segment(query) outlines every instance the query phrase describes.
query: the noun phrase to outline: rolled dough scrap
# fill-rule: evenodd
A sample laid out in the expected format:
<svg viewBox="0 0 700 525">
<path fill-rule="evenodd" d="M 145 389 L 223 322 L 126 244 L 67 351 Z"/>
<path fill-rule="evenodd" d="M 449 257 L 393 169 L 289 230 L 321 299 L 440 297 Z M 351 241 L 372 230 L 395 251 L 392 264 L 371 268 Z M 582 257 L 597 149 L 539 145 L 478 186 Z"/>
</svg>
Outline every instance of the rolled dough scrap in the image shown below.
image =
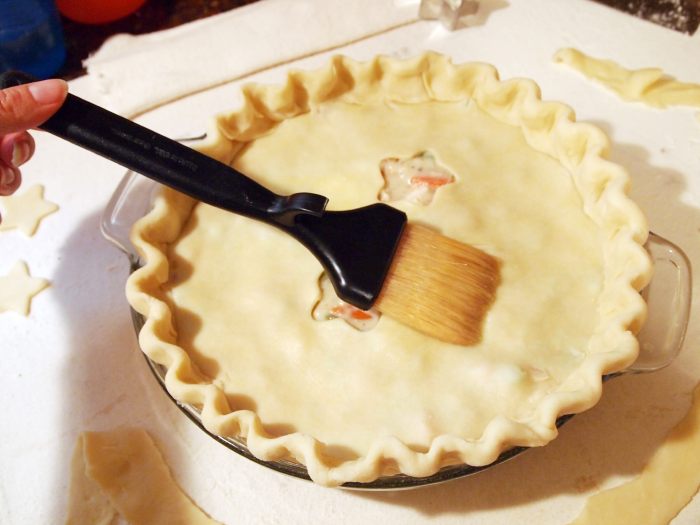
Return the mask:
<svg viewBox="0 0 700 525">
<path fill-rule="evenodd" d="M 175 483 L 164 460 L 147 432 L 141 429 L 125 428 L 106 432 L 84 432 L 78 438 L 71 466 L 71 486 L 69 499 L 67 525 L 108 525 L 118 515 L 132 525 L 222 525 L 210 518 L 193 503 Z"/>
<path fill-rule="evenodd" d="M 571 525 L 625 525 L 630 523 L 655 525 L 668 524 L 694 496 L 700 487 L 700 385 L 695 388 L 693 404 L 685 417 L 670 433 L 638 477 L 622 485 L 603 491 L 592 496 L 587 501 L 583 511 Z"/>
<path fill-rule="evenodd" d="M 659 68 L 646 68 L 634 70 L 629 70 L 610 60 L 604 60 L 591 57 L 573 48 L 565 48 L 555 52 L 554 61 L 565 64 L 586 76 L 602 84 L 616 93 L 625 100 L 630 101 L 642 102 L 654 107 L 661 108 L 672 106 L 688 106 L 700 108 L 700 84 L 681 82 L 667 75 Z"/>
<path fill-rule="evenodd" d="M 67 524 L 74 525 L 110 525 L 117 516 L 117 513 L 106 494 L 102 491 L 100 486 L 88 475 L 85 465 L 83 435 L 78 438 L 71 462 L 70 489 Z"/>
<path fill-rule="evenodd" d="M 22 261 L 18 261 L 6 276 L 0 276 L 0 313 L 7 311 L 14 311 L 25 316 L 29 315 L 31 299 L 50 284 L 46 279 L 30 277 L 26 263 Z"/>
<path fill-rule="evenodd" d="M 58 210 L 58 205 L 43 199 L 44 186 L 40 185 L 34 185 L 20 195 L 14 195 L 6 197 L 0 197 L 0 204 L 3 210 L 2 219 L 0 223 L 0 231 L 8 230 L 17 228 L 24 232 L 26 235 L 31 236 L 35 233 L 41 220 L 46 216 Z"/>
</svg>

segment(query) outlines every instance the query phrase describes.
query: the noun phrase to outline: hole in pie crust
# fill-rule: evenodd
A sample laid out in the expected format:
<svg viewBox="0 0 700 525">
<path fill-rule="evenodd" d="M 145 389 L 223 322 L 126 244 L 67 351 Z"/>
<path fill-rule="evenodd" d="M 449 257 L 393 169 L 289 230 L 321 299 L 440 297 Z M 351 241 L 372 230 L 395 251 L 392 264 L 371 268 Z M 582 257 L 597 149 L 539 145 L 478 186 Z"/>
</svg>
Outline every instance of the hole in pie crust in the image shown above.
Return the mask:
<svg viewBox="0 0 700 525">
<path fill-rule="evenodd" d="M 381 314 L 379 311 L 373 308 L 369 310 L 362 310 L 338 298 L 334 290 L 331 282 L 325 273 L 322 273 L 318 280 L 319 290 L 319 298 L 312 310 L 312 318 L 318 321 L 327 321 L 337 319 L 341 319 L 354 328 L 360 331 L 368 331 L 374 328 L 379 321 Z"/>
<path fill-rule="evenodd" d="M 426 205 L 431 203 L 438 189 L 455 181 L 456 177 L 448 170 L 438 164 L 433 154 L 426 150 L 406 159 L 392 157 L 383 159 L 380 164 L 380 169 L 385 183 L 379 195 L 380 200 L 386 202 L 395 202 L 402 201 L 415 204 Z"/>
</svg>

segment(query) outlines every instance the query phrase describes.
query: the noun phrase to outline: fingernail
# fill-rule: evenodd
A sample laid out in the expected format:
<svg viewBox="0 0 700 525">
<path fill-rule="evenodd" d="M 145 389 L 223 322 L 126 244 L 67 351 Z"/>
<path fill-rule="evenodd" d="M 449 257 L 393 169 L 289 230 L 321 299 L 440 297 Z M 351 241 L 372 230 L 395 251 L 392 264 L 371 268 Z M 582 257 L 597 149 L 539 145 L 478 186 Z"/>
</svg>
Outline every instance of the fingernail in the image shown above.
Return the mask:
<svg viewBox="0 0 700 525">
<path fill-rule="evenodd" d="M 16 169 L 6 165 L 0 164 L 0 186 L 6 187 L 11 185 L 15 182 L 17 174 L 16 173 Z"/>
<path fill-rule="evenodd" d="M 18 140 L 13 146 L 11 162 L 16 168 L 28 161 L 32 153 L 32 149 L 29 143 L 23 140 Z"/>
<path fill-rule="evenodd" d="M 65 81 L 58 79 L 49 79 L 28 84 L 28 88 L 32 96 L 37 103 L 44 105 L 51 104 L 62 101 L 67 90 L 67 85 Z"/>
<path fill-rule="evenodd" d="M 18 169 L 10 166 L 5 165 L 0 162 L 0 195 L 8 195 L 14 191 L 14 185 L 16 182 L 18 175 Z"/>
</svg>

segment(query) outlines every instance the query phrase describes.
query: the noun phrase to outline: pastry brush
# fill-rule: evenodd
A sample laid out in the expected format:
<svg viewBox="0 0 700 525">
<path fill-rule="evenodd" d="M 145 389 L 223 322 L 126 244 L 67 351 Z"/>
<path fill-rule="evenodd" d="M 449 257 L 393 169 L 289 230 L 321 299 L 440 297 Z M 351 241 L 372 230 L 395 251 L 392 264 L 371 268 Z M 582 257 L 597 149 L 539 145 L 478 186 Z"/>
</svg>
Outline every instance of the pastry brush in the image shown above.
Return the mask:
<svg viewBox="0 0 700 525">
<path fill-rule="evenodd" d="M 499 263 L 494 257 L 477 248 L 446 237 L 426 227 L 408 223 L 404 212 L 382 203 L 344 211 L 326 211 L 327 197 L 310 193 L 297 193 L 287 196 L 275 194 L 234 168 L 69 93 L 62 107 L 40 128 L 205 203 L 273 225 L 294 237 L 309 249 L 324 268 L 339 298 L 363 310 L 373 307 L 397 321 L 425 334 L 450 343 L 469 345 L 479 341 L 484 318 L 494 298 L 499 281 Z M 23 73 L 11 72 L 0 76 L 0 87 L 5 88 L 34 80 Z"/>
</svg>

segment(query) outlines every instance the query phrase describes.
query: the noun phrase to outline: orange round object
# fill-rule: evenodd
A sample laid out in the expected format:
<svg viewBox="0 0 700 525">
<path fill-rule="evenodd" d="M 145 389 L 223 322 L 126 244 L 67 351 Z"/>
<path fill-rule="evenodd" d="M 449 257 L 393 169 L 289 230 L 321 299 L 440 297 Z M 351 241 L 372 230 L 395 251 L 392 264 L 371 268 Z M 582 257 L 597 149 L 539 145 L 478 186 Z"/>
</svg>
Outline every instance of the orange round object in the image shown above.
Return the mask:
<svg viewBox="0 0 700 525">
<path fill-rule="evenodd" d="M 74 21 L 87 24 L 101 24 L 111 22 L 124 17 L 132 13 L 138 9 L 144 4 L 146 0 L 56 0 L 56 4 L 61 14 Z"/>
</svg>

